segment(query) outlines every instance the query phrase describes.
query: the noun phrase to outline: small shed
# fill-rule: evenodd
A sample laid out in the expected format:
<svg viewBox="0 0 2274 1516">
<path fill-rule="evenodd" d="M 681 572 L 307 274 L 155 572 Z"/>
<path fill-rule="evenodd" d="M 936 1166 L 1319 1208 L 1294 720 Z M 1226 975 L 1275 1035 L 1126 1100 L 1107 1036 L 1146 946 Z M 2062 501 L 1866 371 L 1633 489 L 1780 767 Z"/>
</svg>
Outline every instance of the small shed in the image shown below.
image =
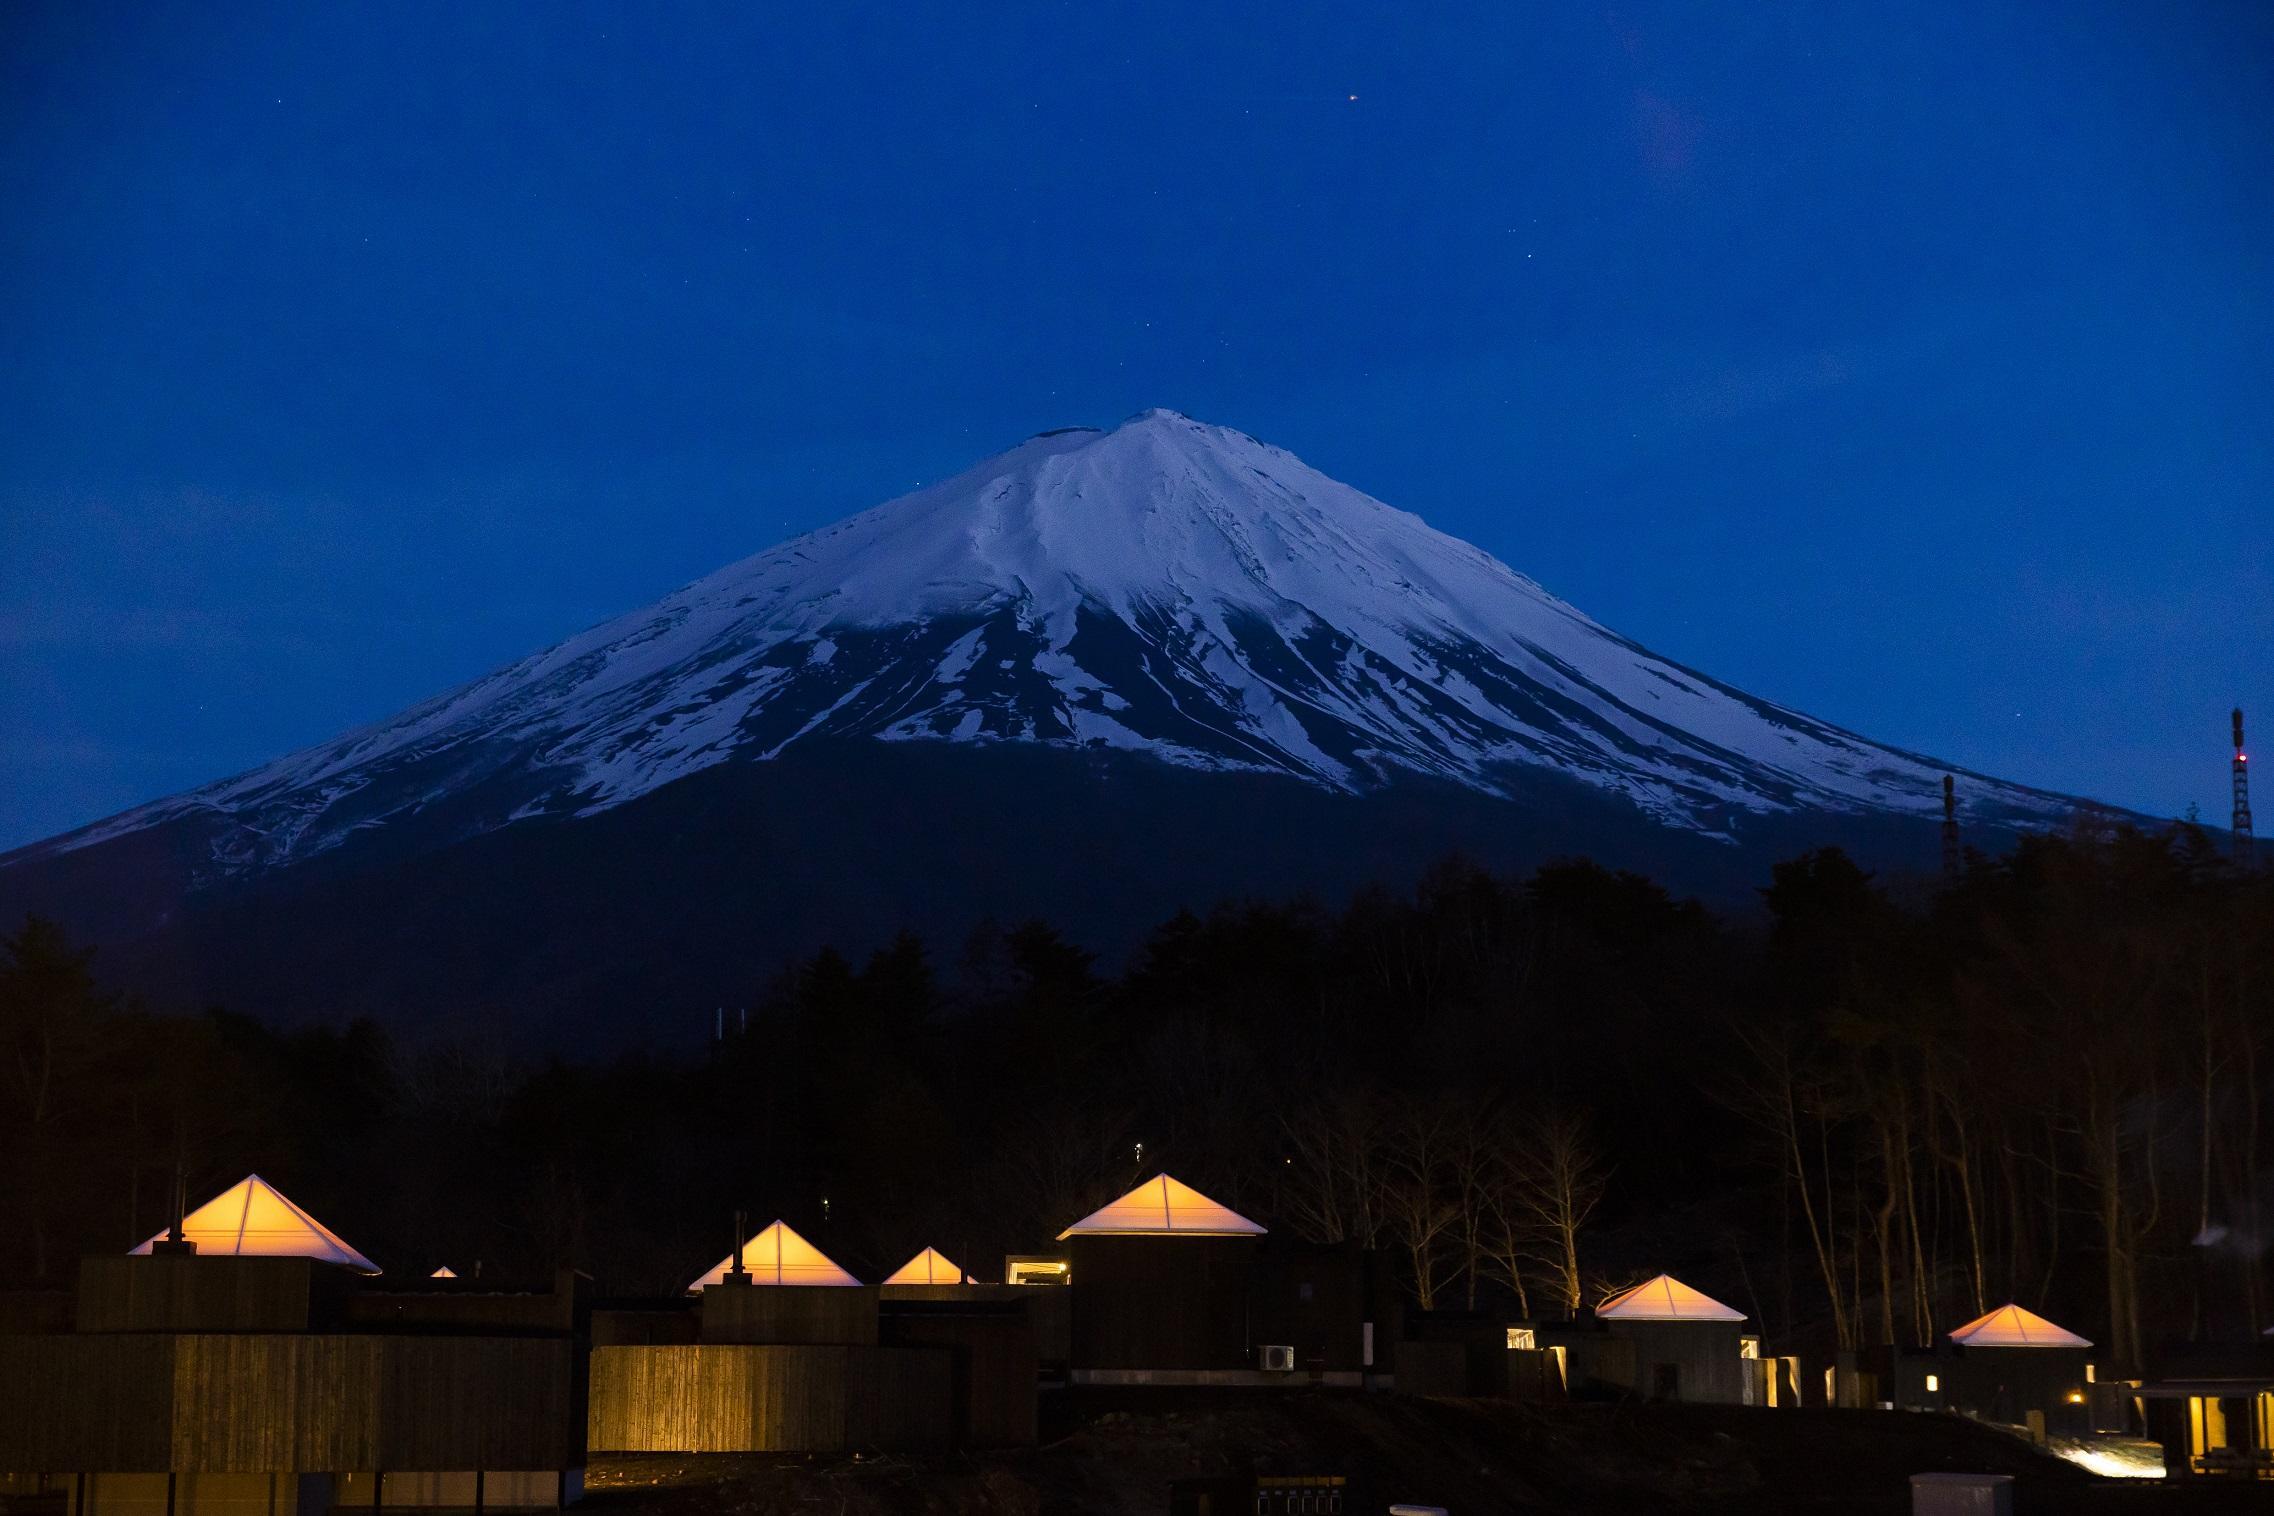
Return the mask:
<svg viewBox="0 0 2274 1516">
<path fill-rule="evenodd" d="M 1612 1295 L 1598 1304 L 1594 1313 L 1615 1341 L 1631 1343 L 1634 1355 L 1628 1391 L 1658 1400 L 1714 1404 L 1748 1403 L 1747 1334 L 1743 1331 L 1746 1315 L 1671 1276 L 1663 1274 Z"/>
<path fill-rule="evenodd" d="M 1249 1312 L 1257 1248 L 1267 1229 L 1164 1173 L 1069 1226 L 1058 1237 L 1070 1247 L 1072 1310 L 1069 1372 L 1075 1383 L 1236 1383 L 1265 1378 Z"/>
<path fill-rule="evenodd" d="M 2089 1431 L 2088 1386 L 2093 1381 L 2092 1342 L 2018 1305 L 2008 1302 L 1949 1333 L 1951 1372 L 1937 1388 L 1944 1402 L 1970 1414 L 1998 1422 L 2078 1435 Z"/>
</svg>

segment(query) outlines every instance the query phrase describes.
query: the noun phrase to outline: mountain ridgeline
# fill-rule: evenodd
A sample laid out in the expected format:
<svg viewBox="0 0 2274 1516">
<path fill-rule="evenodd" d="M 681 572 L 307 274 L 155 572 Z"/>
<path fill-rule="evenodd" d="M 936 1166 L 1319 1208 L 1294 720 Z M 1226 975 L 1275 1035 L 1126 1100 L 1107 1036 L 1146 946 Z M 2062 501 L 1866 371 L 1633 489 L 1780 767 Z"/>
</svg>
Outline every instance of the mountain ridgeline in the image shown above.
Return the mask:
<svg viewBox="0 0 2274 1516">
<path fill-rule="evenodd" d="M 1238 432 L 1151 410 L 1114 429 L 1045 432 L 952 478 L 762 553 L 401 714 L 236 776 L 0 857 L 0 910 L 46 912 L 103 943 L 136 984 L 281 1012 L 363 1011 L 419 1019 L 489 1012 L 633 1038 L 668 1031 L 765 964 L 830 941 L 861 949 L 905 927 L 951 937 L 980 920 L 1047 912 L 1110 952 L 1174 910 L 1230 896 L 1399 882 L 1450 850 L 1512 868 L 1581 853 L 1720 899 L 1741 895 L 1776 858 L 1830 841 L 1895 867 L 1931 864 L 1944 764 L 1876 743 L 1727 686 L 1623 639 L 1488 555 Z M 1963 772 L 1958 787 L 1970 839 L 1987 846 L 2064 821 L 2077 801 Z"/>
</svg>

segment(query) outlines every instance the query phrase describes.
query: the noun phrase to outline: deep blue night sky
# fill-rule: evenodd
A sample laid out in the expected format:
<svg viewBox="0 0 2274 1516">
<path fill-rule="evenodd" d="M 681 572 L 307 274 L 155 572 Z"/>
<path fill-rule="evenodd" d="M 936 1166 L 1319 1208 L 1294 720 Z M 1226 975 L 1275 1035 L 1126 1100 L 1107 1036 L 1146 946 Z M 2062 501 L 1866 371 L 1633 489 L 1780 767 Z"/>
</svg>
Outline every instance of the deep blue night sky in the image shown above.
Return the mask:
<svg viewBox="0 0 2274 1516">
<path fill-rule="evenodd" d="M 0 28 L 0 848 L 232 771 L 394 710 L 782 538 L 956 469 L 1033 431 L 1166 405 L 1250 431 L 1491 551 L 1629 636 L 1763 695 L 1970 767 L 2151 810 L 2225 820 L 2225 710 L 2239 700 L 2274 738 L 2274 7 L 1980 4 L 1944 6 L 1487 5 L 1418 24 L 1383 6 L 748 7 L 8 5 Z"/>
</svg>

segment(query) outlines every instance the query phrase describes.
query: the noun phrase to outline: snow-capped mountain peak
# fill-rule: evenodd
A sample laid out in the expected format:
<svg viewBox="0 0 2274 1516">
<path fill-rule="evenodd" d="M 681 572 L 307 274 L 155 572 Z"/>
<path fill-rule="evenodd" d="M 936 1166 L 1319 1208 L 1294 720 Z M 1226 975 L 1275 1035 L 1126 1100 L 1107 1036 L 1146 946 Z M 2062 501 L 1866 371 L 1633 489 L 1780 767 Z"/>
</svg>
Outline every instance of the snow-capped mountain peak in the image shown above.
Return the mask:
<svg viewBox="0 0 2274 1516">
<path fill-rule="evenodd" d="M 1359 793 L 1417 776 L 1503 794 L 1511 776 L 1544 768 L 1622 796 L 1666 824 L 1722 836 L 1744 815 L 1803 809 L 1932 814 L 1944 765 L 1878 745 L 1710 680 L 1619 637 L 1491 557 L 1242 433 L 1156 408 L 1112 428 L 1045 431 L 951 478 L 737 562 L 675 593 L 377 724 L 27 851 L 62 851 L 194 814 L 213 822 L 212 870 L 232 874 L 292 862 L 449 801 L 463 830 L 605 810 L 717 763 L 763 761 L 814 738 L 966 743 L 1016 742 L 1123 751 L 1190 768 L 1273 772 L 1306 784 Z M 1969 775 L 1963 790 L 1972 811 L 2022 819 L 2058 816 L 2068 801 Z"/>
</svg>

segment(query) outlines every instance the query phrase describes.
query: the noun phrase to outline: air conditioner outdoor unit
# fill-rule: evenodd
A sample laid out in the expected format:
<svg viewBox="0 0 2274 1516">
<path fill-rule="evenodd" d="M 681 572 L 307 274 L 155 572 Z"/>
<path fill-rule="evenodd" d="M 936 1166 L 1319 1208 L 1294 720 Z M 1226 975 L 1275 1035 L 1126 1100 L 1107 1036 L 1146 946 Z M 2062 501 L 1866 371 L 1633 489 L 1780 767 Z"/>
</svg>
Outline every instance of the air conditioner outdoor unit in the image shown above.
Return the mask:
<svg viewBox="0 0 2274 1516">
<path fill-rule="evenodd" d="M 1292 1372 L 1295 1368 L 1295 1348 L 1291 1345 L 1263 1345 L 1258 1348 L 1261 1370 L 1268 1372 Z"/>
</svg>

